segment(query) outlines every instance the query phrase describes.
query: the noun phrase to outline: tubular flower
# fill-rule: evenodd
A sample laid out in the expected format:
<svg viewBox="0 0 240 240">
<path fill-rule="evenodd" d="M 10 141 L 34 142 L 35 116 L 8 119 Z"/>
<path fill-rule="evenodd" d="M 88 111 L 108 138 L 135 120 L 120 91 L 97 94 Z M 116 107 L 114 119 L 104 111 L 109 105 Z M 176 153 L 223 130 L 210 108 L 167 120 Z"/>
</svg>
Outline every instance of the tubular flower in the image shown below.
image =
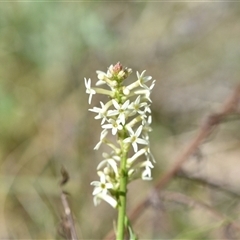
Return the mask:
<svg viewBox="0 0 240 240">
<path fill-rule="evenodd" d="M 109 99 L 106 103 L 100 102 L 100 106 L 95 106 L 89 110 L 96 114 L 95 119 L 100 119 L 101 123 L 102 131 L 100 135 L 100 140 L 97 144 L 94 149 L 98 150 L 102 144 L 107 145 L 110 149 L 109 153 L 104 153 L 102 161 L 98 164 L 97 168 L 100 181 L 94 181 L 90 184 L 94 186 L 93 192 L 95 205 L 99 204 L 101 200 L 108 202 L 112 207 L 116 208 L 119 204 L 120 182 L 121 172 L 120 167 L 123 155 L 127 156 L 126 165 L 126 170 L 128 177 L 128 183 L 139 176 L 144 180 L 150 180 L 152 167 L 155 161 L 150 149 L 150 143 L 148 134 L 151 130 L 150 124 L 152 122 L 150 106 L 151 102 L 150 96 L 155 83 L 151 76 L 145 76 L 145 70 L 141 73 L 137 72 L 136 80 L 125 86 L 125 80 L 131 75 L 132 71 L 130 68 L 124 68 L 119 62 L 115 65 L 111 65 L 108 69 L 106 73 L 102 71 L 97 71 L 97 80 L 94 88 L 91 87 L 91 79 L 85 79 L 86 93 L 89 94 L 89 104 L 91 104 L 92 97 L 96 94 L 100 94 L 107 95 Z M 145 157 L 144 161 L 137 159 Z M 141 172 L 137 176 L 133 175 Z"/>
</svg>

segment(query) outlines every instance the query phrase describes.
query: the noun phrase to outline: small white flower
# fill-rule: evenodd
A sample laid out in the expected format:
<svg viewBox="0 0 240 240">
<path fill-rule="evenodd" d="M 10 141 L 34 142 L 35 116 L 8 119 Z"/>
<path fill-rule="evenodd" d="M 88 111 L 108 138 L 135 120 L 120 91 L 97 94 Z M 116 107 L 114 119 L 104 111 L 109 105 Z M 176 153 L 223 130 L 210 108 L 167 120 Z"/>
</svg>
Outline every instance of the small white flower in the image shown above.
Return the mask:
<svg viewBox="0 0 240 240">
<path fill-rule="evenodd" d="M 108 107 L 109 107 L 111 103 L 109 105 L 109 102 L 106 104 L 105 105 L 100 101 L 101 108 L 95 107 L 92 108 L 94 109 L 90 109 L 88 110 L 99 114 L 96 117 L 95 115 L 95 119 L 102 119 L 101 124 L 101 125 L 107 120 L 108 114 Z"/>
<path fill-rule="evenodd" d="M 106 138 L 106 137 L 108 133 L 107 129 L 104 129 L 101 133 L 100 137 L 100 141 L 98 142 L 94 148 L 94 150 L 98 150 L 101 145 Z"/>
<path fill-rule="evenodd" d="M 114 66 L 112 65 L 110 65 L 108 69 L 107 74 L 110 78 L 113 76 L 114 70 L 113 71 Z"/>
<path fill-rule="evenodd" d="M 106 182 L 106 178 L 105 174 L 101 171 L 98 171 L 98 174 L 100 178 L 100 181 L 95 181 L 91 182 L 91 186 L 92 185 L 95 187 L 93 193 L 91 194 L 96 195 L 97 195 L 101 193 L 104 195 L 106 195 L 108 191 L 108 189 L 112 189 L 113 187 L 112 183 L 108 183 Z"/>
<path fill-rule="evenodd" d="M 150 76 L 144 76 L 144 75 L 146 71 L 145 69 L 140 75 L 138 71 L 137 72 L 137 76 L 139 83 L 139 84 L 142 88 L 149 89 L 149 88 L 145 83 L 151 80 L 153 78 Z"/>
<path fill-rule="evenodd" d="M 92 96 L 92 95 L 96 94 L 96 91 L 95 90 L 91 88 L 91 80 L 89 77 L 88 81 L 85 77 L 84 79 L 85 81 L 86 93 L 89 94 L 89 102 L 88 100 L 89 104 L 91 104 Z"/>
<path fill-rule="evenodd" d="M 97 72 L 96 70 L 97 76 L 99 80 L 103 80 L 107 77 L 105 72 L 97 70 Z"/>
<path fill-rule="evenodd" d="M 141 125 L 140 125 L 135 133 L 134 132 L 132 128 L 128 126 L 127 128 L 129 132 L 130 135 L 131 136 L 123 140 L 124 143 L 131 143 L 133 147 L 135 153 L 136 152 L 138 151 L 138 147 L 137 143 L 140 144 L 148 145 L 148 142 L 145 140 L 141 138 L 139 138 L 140 135 L 142 131 L 143 126 Z"/>
<path fill-rule="evenodd" d="M 97 81 L 96 86 L 100 86 L 101 85 L 106 84 L 113 90 L 117 85 L 118 84 L 117 81 L 112 79 L 112 75 L 109 71 L 106 73 L 102 72 L 104 71 L 99 71 L 100 70 L 96 71 L 96 72 L 98 76 L 97 76 L 99 80 Z"/>
<path fill-rule="evenodd" d="M 129 104 L 130 101 L 128 100 L 121 105 L 120 103 L 119 105 L 115 99 L 113 99 L 112 102 L 116 110 L 113 110 L 109 111 L 109 116 L 111 116 L 118 115 L 118 119 L 120 123 L 125 124 L 126 117 L 127 115 L 127 111 Z"/>
<path fill-rule="evenodd" d="M 154 88 L 156 80 L 154 80 L 150 86 L 149 88 L 151 92 L 153 88 Z"/>
<path fill-rule="evenodd" d="M 106 79 L 106 73 L 105 73 L 101 71 L 96 71 L 98 79 L 100 79 L 96 82 L 96 86 L 98 86 L 106 84 L 105 77 Z"/>
<path fill-rule="evenodd" d="M 129 109 L 133 109 L 135 111 L 132 113 L 136 113 L 136 112 L 140 114 L 140 115 L 144 115 L 145 114 L 145 110 L 139 110 L 143 107 L 146 107 L 148 104 L 145 102 L 141 102 L 141 96 L 139 95 L 134 102 L 133 102 L 129 105 Z"/>
<path fill-rule="evenodd" d="M 151 114 L 151 111 L 150 106 L 151 105 L 147 104 L 144 109 L 144 112 L 147 113 Z M 150 114 L 150 116 L 151 116 L 151 115 Z"/>
<path fill-rule="evenodd" d="M 97 171 L 98 170 L 102 168 L 107 165 L 111 166 L 111 167 L 117 177 L 119 175 L 118 172 L 117 163 L 112 159 L 106 159 L 102 161 L 101 161 L 97 167 Z"/>
<path fill-rule="evenodd" d="M 117 132 L 123 129 L 123 127 L 120 122 L 119 120 L 109 119 L 109 124 L 102 125 L 102 128 L 108 129 L 112 129 L 112 134 L 115 135 L 116 135 Z"/>
<path fill-rule="evenodd" d="M 153 155 L 150 150 L 150 147 L 148 146 L 147 145 L 145 154 L 147 161 L 151 161 L 155 163 L 156 163 L 156 161 Z"/>
<path fill-rule="evenodd" d="M 142 125 L 144 125 L 143 129 L 144 133 L 144 136 L 147 136 L 145 137 L 148 141 L 148 132 L 151 132 L 152 130 L 152 128 L 150 126 L 152 121 L 152 117 L 150 114 L 146 120 L 145 117 L 142 121 Z"/>
<path fill-rule="evenodd" d="M 152 179 L 151 174 L 151 170 L 154 166 L 153 165 L 150 161 L 147 161 L 143 162 L 141 166 L 144 167 L 145 167 L 145 169 L 142 173 L 142 179 L 145 180 L 150 180 Z"/>
</svg>

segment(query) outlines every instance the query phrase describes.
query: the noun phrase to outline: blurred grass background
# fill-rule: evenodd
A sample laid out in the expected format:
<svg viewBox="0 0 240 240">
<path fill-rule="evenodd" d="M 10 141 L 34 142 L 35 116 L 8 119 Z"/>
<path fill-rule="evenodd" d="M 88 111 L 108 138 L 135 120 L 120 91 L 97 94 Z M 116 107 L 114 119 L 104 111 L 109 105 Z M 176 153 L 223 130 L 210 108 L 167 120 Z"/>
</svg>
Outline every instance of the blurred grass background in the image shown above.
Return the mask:
<svg viewBox="0 0 240 240">
<path fill-rule="evenodd" d="M 111 2 L 98 1 L 80 2 L 47 2 L 0 2 L 0 159 L 1 167 L 0 178 L 0 239 L 62 239 L 58 232 L 63 211 L 61 206 L 59 183 L 61 165 L 65 166 L 71 178 L 65 189 L 71 194 L 70 199 L 80 239 L 101 239 L 112 227 L 116 212 L 103 202 L 97 209 L 92 202 L 92 189 L 89 183 L 98 178 L 95 169 L 101 158 L 101 151 L 96 152 L 92 149 L 98 141 L 100 132 L 100 125 L 88 111 L 88 97 L 85 93 L 84 77 L 96 79 L 95 70 L 106 70 L 108 66 L 119 61 L 124 65 L 132 68 L 133 72 L 145 70 L 157 80 L 152 97 L 152 108 L 154 116 L 153 131 L 151 135 L 153 150 L 157 163 L 153 176 L 156 180 L 168 165 L 168 156 L 163 153 L 170 139 L 195 129 L 203 115 L 219 106 L 239 81 L 240 73 L 240 4 L 232 2 L 130 2 L 125 1 Z M 204 228 L 194 223 L 186 210 L 180 208 L 157 216 L 151 209 L 139 220 L 136 229 L 142 239 L 178 238 L 207 239 L 211 230 L 216 228 L 214 224 Z M 136 181 L 130 186 L 128 208 L 132 209 L 148 192 L 153 182 Z M 183 180 L 177 180 L 168 188 L 184 190 L 192 195 L 203 196 L 198 192 L 203 188 Z M 102 97 L 94 96 L 92 106 L 97 105 Z M 236 203 L 235 198 L 226 198 L 231 202 Z M 236 137 L 236 126 L 231 133 Z M 158 222 L 162 227 L 155 227 Z M 195 218 L 199 220 L 199 212 Z M 223 196 L 220 203 L 224 204 Z"/>
</svg>

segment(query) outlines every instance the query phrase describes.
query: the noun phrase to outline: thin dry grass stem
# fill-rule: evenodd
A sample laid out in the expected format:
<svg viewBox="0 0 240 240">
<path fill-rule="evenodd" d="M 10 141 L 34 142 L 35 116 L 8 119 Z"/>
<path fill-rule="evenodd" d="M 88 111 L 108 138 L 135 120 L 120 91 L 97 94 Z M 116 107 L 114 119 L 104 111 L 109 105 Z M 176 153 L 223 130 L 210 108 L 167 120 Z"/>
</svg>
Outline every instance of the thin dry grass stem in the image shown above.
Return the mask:
<svg viewBox="0 0 240 240">
<path fill-rule="evenodd" d="M 72 240 L 76 240 L 78 239 L 75 227 L 74 222 L 67 198 L 67 194 L 62 191 L 61 195 L 61 199 L 63 207 L 64 207 L 64 214 L 65 214 L 64 218 L 62 222 L 62 226 L 66 235 L 67 239 Z"/>
<path fill-rule="evenodd" d="M 64 210 L 64 216 L 61 223 L 62 232 L 66 239 L 71 240 L 76 240 L 78 239 L 77 234 L 75 227 L 74 221 L 72 216 L 71 209 L 69 205 L 67 197 L 67 193 L 62 190 L 62 187 L 61 189 L 61 200 Z M 61 168 L 61 172 L 62 178 L 60 184 L 61 187 L 66 184 L 69 179 L 69 176 L 65 168 L 63 167 Z"/>
<path fill-rule="evenodd" d="M 221 123 L 224 118 L 235 113 L 238 113 L 238 111 L 240 100 L 240 83 L 235 89 L 228 99 L 224 102 L 222 107 L 217 113 L 213 113 L 208 116 L 203 122 L 200 127 L 196 135 L 189 144 L 183 152 L 177 158 L 175 162 L 171 168 L 161 177 L 159 179 L 156 183 L 153 190 L 157 191 L 161 190 L 165 187 L 181 168 L 183 164 L 189 157 L 195 153 L 204 140 L 212 133 L 213 129 Z M 149 197 L 147 197 L 141 201 L 129 215 L 130 220 L 132 223 L 137 220 L 140 215 L 151 203 Z M 114 234 L 115 233 L 111 232 L 103 239 L 107 240 L 114 239 Z"/>
</svg>

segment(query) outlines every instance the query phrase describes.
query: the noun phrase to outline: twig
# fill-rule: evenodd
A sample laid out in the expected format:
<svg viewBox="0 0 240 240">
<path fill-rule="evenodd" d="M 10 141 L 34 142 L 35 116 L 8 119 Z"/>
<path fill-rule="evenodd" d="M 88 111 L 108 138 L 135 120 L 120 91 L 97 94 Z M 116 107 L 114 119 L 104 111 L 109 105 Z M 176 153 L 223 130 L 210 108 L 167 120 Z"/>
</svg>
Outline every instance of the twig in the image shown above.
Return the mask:
<svg viewBox="0 0 240 240">
<path fill-rule="evenodd" d="M 216 219 L 223 222 L 223 223 L 227 229 L 231 229 L 236 231 L 236 232 L 240 233 L 240 225 L 236 222 L 233 220 L 232 220 L 227 216 L 219 212 L 210 206 L 200 201 L 194 199 L 181 193 L 170 191 L 161 191 L 158 196 L 160 200 L 168 202 L 172 202 L 180 204 L 185 205 L 191 208 L 200 208 L 208 212 Z"/>
<path fill-rule="evenodd" d="M 154 195 L 149 196 L 149 207 L 153 208 L 155 212 L 157 211 L 159 204 L 161 207 L 160 206 L 161 210 L 164 203 L 164 202 L 169 203 L 173 203 L 189 207 L 189 208 L 200 209 L 207 213 L 209 213 L 214 218 L 221 223 L 218 227 L 224 228 L 224 232 L 223 233 L 225 237 L 226 235 L 226 239 L 239 239 L 240 233 L 240 223 L 223 214 L 207 204 L 201 201 L 199 201 L 182 193 L 171 191 L 162 190 L 157 194 L 155 191 L 151 193 Z M 159 228 L 158 225 L 157 228 Z"/>
<path fill-rule="evenodd" d="M 181 168 L 184 162 L 193 154 L 194 154 L 201 144 L 211 133 L 214 128 L 215 127 L 220 124 L 223 119 L 227 116 L 237 111 L 240 100 L 240 83 L 223 105 L 219 112 L 210 114 L 200 127 L 197 134 L 190 143 L 183 153 L 178 156 L 175 163 L 157 182 L 154 187 L 154 190 L 157 191 L 162 190 L 169 182 Z M 150 203 L 148 196 L 138 204 L 135 208 L 130 214 L 130 221 L 133 222 L 138 218 L 143 211 Z M 110 232 L 105 239 L 114 239 L 114 233 Z"/>
</svg>

